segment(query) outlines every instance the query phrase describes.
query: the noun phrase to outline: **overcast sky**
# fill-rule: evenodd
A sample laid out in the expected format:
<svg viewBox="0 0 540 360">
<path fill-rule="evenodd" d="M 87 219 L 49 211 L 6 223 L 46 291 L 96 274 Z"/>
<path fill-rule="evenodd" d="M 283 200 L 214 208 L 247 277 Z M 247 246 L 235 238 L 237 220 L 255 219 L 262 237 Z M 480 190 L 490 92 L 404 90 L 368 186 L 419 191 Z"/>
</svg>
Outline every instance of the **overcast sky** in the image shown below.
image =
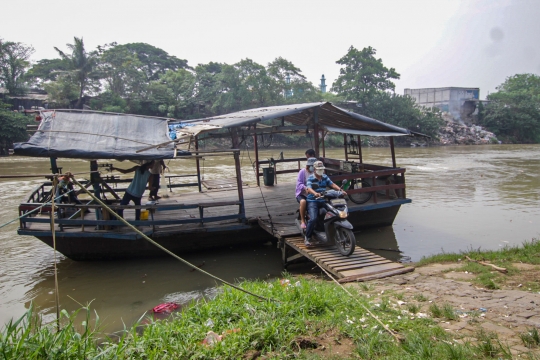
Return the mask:
<svg viewBox="0 0 540 360">
<path fill-rule="evenodd" d="M 402 94 L 405 88 L 446 87 L 479 87 L 482 99 L 509 76 L 519 73 L 540 73 L 540 0 L 472 0 L 468 1 L 420 0 L 415 1 L 395 0 L 336 0 L 330 1 L 304 0 L 170 0 L 106 0 L 81 1 L 77 0 L 2 0 L 2 14 L 0 22 L 0 38 L 23 43 L 35 47 L 34 60 L 58 57 L 53 46 L 66 50 L 65 44 L 73 42 L 73 36 L 83 37 L 87 50 L 115 41 L 119 44 L 145 42 L 187 61 L 191 66 L 212 61 L 232 64 L 246 57 L 264 65 L 280 56 L 294 63 L 312 83 L 318 86 L 322 73 L 330 86 L 339 74 L 339 66 L 335 62 L 345 54 L 350 46 L 360 49 L 371 45 L 387 67 L 393 67 L 402 76 L 396 82 L 396 92 Z"/>
</svg>

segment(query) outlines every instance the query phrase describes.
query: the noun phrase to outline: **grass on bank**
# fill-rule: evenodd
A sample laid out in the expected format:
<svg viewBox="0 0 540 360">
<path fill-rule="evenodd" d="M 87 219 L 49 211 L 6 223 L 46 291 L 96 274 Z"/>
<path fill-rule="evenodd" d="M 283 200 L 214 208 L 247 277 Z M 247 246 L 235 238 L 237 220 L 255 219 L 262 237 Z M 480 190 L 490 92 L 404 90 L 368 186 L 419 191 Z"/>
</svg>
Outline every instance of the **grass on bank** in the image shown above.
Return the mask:
<svg viewBox="0 0 540 360">
<path fill-rule="evenodd" d="M 521 246 L 508 246 L 498 250 L 492 251 L 483 251 L 479 249 L 475 250 L 473 249 L 458 253 L 443 253 L 427 257 L 423 257 L 416 265 L 421 266 L 437 263 L 459 263 L 453 270 L 467 272 L 476 276 L 474 282 L 488 289 L 498 289 L 505 285 L 511 284 L 510 279 L 519 279 L 521 271 L 514 266 L 515 263 L 520 263 L 536 265 L 540 265 L 540 240 L 534 238 L 533 240 L 524 242 Z M 522 276 L 523 280 L 518 286 L 531 291 L 540 291 L 540 283 L 533 278 L 527 279 L 527 276 Z M 508 270 L 508 274 L 502 274 L 489 267 L 476 263 L 467 261 L 466 256 L 473 260 L 488 262 Z"/>
<path fill-rule="evenodd" d="M 90 319 L 91 311 L 85 307 L 79 311 L 87 311 L 87 318 L 82 324 L 74 323 L 76 315 L 62 311 L 61 330 L 57 333 L 55 323 L 46 325 L 40 323 L 39 316 L 30 310 L 20 319 L 7 325 L 0 334 L 0 359 L 231 359 L 256 358 L 260 356 L 265 359 L 301 358 L 307 359 L 350 358 L 387 359 L 458 359 L 508 357 L 508 350 L 493 338 L 479 344 L 459 343 L 457 335 L 446 332 L 432 319 L 419 316 L 399 305 L 395 299 L 387 298 L 377 303 L 357 286 L 348 287 L 358 301 L 352 299 L 334 283 L 316 280 L 294 279 L 285 275 L 285 279 L 268 282 L 245 282 L 240 285 L 251 291 L 277 301 L 265 302 L 234 289 L 224 287 L 214 300 L 194 303 L 165 321 L 151 321 L 147 325 L 128 328 L 118 337 L 105 337 L 89 324 L 100 319 Z M 398 342 L 367 313 L 363 306 L 369 309 L 375 316 L 399 335 L 402 341 Z M 451 318 L 453 311 L 444 307 L 440 310 L 440 316 Z M 526 340 L 533 345 L 536 334 L 531 334 Z M 209 331 L 216 335 L 208 338 Z"/>
</svg>

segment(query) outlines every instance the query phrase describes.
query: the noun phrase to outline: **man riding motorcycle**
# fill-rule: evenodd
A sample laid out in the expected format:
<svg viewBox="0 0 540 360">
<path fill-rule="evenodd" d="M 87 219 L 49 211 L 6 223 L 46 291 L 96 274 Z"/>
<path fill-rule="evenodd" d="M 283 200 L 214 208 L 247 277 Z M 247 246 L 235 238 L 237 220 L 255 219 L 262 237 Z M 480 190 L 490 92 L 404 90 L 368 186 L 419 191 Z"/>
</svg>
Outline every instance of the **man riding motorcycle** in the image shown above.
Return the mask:
<svg viewBox="0 0 540 360">
<path fill-rule="evenodd" d="M 340 191 L 345 196 L 346 192 L 340 189 L 340 187 L 333 183 L 330 179 L 324 172 L 325 167 L 322 161 L 317 161 L 313 164 L 315 171 L 308 179 L 306 185 L 308 194 L 307 199 L 307 209 L 309 216 L 304 243 L 307 246 L 312 246 L 312 237 L 317 221 L 322 221 L 319 218 L 319 209 L 324 206 L 324 197 L 316 190 L 326 190 L 326 187 L 330 187 L 335 190 Z"/>
</svg>

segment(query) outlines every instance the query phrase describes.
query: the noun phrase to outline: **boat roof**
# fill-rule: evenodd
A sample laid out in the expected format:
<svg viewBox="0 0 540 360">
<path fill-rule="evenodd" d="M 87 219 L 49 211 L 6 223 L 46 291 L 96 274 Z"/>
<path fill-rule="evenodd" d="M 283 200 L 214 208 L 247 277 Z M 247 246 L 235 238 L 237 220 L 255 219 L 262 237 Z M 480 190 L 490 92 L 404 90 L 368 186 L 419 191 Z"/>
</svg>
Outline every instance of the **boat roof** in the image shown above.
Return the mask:
<svg viewBox="0 0 540 360">
<path fill-rule="evenodd" d="M 257 108 L 206 118 L 187 120 L 177 120 L 165 118 L 89 111 L 85 110 L 41 110 L 42 119 L 36 132 L 27 142 L 14 144 L 14 155 L 40 157 L 53 157 L 87 159 L 148 160 L 157 159 L 169 159 L 179 156 L 191 155 L 189 148 L 194 136 L 222 128 L 228 128 L 252 125 L 268 120 L 280 118 L 296 127 L 303 127 L 307 130 L 314 128 L 315 123 L 323 130 L 338 133 L 374 136 L 389 136 L 422 135 L 405 129 L 340 108 L 328 102 L 295 104 Z"/>
<path fill-rule="evenodd" d="M 54 110 L 52 111 L 41 111 L 42 119 L 36 132 L 27 142 L 14 144 L 14 154 L 26 156 L 89 159 L 145 160 L 162 159 L 169 159 L 175 157 L 175 145 L 168 136 L 168 123 L 169 119 L 143 116 L 75 110 Z M 190 151 L 177 150 L 177 156 L 190 155 Z M 144 147 L 153 147 L 143 152 L 136 152 Z M 154 147 L 155 144 L 167 143 L 160 147 Z"/>
<path fill-rule="evenodd" d="M 331 132 L 373 136 L 389 136 L 422 135 L 403 128 L 399 127 L 340 108 L 328 102 L 317 102 L 315 103 L 295 104 L 256 108 L 212 117 L 190 120 L 185 120 L 171 121 L 170 124 L 185 124 L 191 126 L 203 124 L 210 124 L 224 128 L 244 126 L 251 125 L 272 119 L 281 118 L 285 121 L 298 126 L 307 125 L 312 125 L 316 115 L 319 126 Z"/>
</svg>

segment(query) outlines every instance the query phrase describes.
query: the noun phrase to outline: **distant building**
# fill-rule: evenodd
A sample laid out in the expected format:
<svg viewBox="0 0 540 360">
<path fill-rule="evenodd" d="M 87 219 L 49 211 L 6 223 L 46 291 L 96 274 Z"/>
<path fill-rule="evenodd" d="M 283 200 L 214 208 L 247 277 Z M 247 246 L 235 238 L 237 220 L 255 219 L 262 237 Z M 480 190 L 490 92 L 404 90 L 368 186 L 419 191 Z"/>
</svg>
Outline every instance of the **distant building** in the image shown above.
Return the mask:
<svg viewBox="0 0 540 360">
<path fill-rule="evenodd" d="M 474 113 L 476 106 L 479 101 L 479 88 L 444 87 L 446 88 L 442 88 L 404 89 L 404 95 L 408 95 L 415 99 L 415 100 L 418 105 L 430 108 L 433 107 L 437 107 L 442 111 L 449 112 L 456 119 L 460 120 L 460 121 Z"/>
</svg>

